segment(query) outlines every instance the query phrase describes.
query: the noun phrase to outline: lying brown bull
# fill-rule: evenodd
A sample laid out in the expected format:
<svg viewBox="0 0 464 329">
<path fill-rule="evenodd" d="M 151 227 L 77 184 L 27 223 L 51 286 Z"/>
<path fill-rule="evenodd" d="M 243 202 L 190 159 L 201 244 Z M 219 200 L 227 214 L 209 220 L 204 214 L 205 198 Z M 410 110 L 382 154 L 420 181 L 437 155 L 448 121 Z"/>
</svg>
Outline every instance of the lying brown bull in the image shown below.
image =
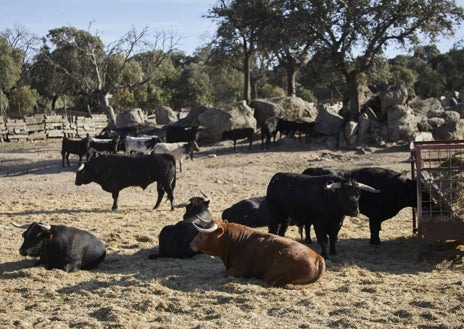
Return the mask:
<svg viewBox="0 0 464 329">
<path fill-rule="evenodd" d="M 195 225 L 199 232 L 189 245 L 193 251 L 200 251 L 209 255 L 221 257 L 226 269 L 225 276 L 252 277 L 260 279 L 270 286 L 277 285 L 292 289 L 297 288 L 292 284 L 308 284 L 317 281 L 325 271 L 325 263 L 324 258 L 308 247 L 294 240 L 263 232 L 238 224 L 215 219 L 213 227 L 205 230 Z"/>
</svg>

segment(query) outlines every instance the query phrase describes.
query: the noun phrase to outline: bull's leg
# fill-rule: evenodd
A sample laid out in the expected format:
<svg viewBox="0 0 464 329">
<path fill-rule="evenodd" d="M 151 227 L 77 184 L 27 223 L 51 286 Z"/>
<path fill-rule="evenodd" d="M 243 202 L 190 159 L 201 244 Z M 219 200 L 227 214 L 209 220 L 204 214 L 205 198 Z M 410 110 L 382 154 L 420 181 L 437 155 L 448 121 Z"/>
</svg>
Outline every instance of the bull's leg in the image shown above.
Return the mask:
<svg viewBox="0 0 464 329">
<path fill-rule="evenodd" d="M 311 234 L 310 235 L 311 227 L 311 223 L 309 224 L 305 224 L 304 226 L 305 234 L 306 238 L 305 236 L 305 241 L 308 243 L 312 243 Z"/>
<path fill-rule="evenodd" d="M 161 202 L 165 192 L 165 188 L 163 188 L 162 183 L 161 185 L 158 181 L 157 185 L 157 189 L 158 195 L 157 200 L 153 209 L 157 209 L 159 206 Z"/>
<path fill-rule="evenodd" d="M 273 234 L 277 234 L 279 230 L 280 225 L 279 221 L 278 221 L 271 219 L 270 220 L 268 224 L 268 232 Z"/>
<path fill-rule="evenodd" d="M 113 202 L 112 208 L 111 209 L 112 211 L 116 211 L 118 208 L 118 201 L 119 191 L 115 191 L 117 192 L 112 192 Z"/>
<path fill-rule="evenodd" d="M 369 219 L 370 237 L 370 244 L 374 246 L 376 246 L 380 245 L 381 242 L 379 236 L 379 232 L 381 229 L 381 221 L 374 219 Z"/>
<path fill-rule="evenodd" d="M 70 166 L 69 157 L 70 153 L 68 151 L 65 156 L 68 166 Z"/>
<path fill-rule="evenodd" d="M 283 236 L 285 236 L 286 231 L 288 227 L 288 222 L 290 221 L 286 220 L 284 221 L 282 221 L 279 228 L 278 233 L 278 235 Z"/>
<path fill-rule="evenodd" d="M 336 243 L 338 234 L 333 234 L 332 232 L 329 236 L 330 245 L 329 250 L 329 254 L 332 255 L 336 255 Z"/>
<path fill-rule="evenodd" d="M 181 160 L 180 158 L 179 163 L 180 172 L 182 172 L 182 158 Z"/>
<path fill-rule="evenodd" d="M 316 237 L 317 237 L 317 241 L 321 248 L 321 256 L 325 258 L 327 258 L 327 249 L 328 239 L 326 234 L 319 229 L 315 227 Z"/>
</svg>

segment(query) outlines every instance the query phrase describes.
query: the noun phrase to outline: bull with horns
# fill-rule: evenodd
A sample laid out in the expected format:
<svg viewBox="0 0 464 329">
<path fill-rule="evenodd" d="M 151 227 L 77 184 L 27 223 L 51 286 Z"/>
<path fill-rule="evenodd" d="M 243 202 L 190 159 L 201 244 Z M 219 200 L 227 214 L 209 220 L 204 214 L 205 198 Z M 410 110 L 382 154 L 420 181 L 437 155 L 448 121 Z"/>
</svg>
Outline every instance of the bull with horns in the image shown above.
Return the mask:
<svg viewBox="0 0 464 329">
<path fill-rule="evenodd" d="M 20 254 L 23 256 L 40 257 L 37 265 L 44 265 L 46 269 L 58 268 L 68 272 L 76 271 L 81 269 L 86 270 L 94 268 L 102 262 L 106 255 L 106 249 L 104 243 L 91 233 L 72 227 L 61 225 L 51 225 L 33 222 L 32 224 L 22 224 L 12 223 L 15 227 L 27 229 L 23 234 L 24 241 L 19 250 Z"/>
<path fill-rule="evenodd" d="M 185 212 L 183 216 L 183 220 L 178 222 L 174 225 L 168 225 L 163 228 L 159 235 L 159 254 L 150 254 L 148 258 L 153 259 L 160 257 L 183 258 L 189 258 L 199 253 L 191 250 L 190 243 L 198 233 L 193 224 L 194 223 L 199 226 L 207 229 L 213 225 L 212 216 L 208 208 L 211 200 L 205 193 L 201 192 L 203 196 L 201 197 L 193 197 L 182 203 L 173 205 L 174 208 L 185 208 Z"/>
</svg>

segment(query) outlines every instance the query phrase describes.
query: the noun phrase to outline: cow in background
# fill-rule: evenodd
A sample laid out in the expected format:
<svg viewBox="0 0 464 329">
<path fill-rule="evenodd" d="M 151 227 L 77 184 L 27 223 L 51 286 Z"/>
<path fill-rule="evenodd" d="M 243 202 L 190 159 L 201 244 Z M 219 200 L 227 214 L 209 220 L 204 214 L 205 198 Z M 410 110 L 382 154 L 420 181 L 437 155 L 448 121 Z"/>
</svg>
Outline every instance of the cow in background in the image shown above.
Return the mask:
<svg viewBox="0 0 464 329">
<path fill-rule="evenodd" d="M 267 150 L 271 144 L 271 140 L 274 145 L 276 144 L 277 126 L 278 119 L 275 117 L 269 117 L 262 122 L 260 127 L 261 133 L 261 148 Z"/>
<path fill-rule="evenodd" d="M 123 149 L 124 149 L 124 153 L 129 154 L 137 154 L 139 153 L 144 154 L 148 154 L 153 153 L 154 148 L 156 144 L 161 143 L 161 139 L 156 135 L 150 136 L 139 136 L 141 137 L 126 136 L 124 140 L 124 144 Z"/>
<path fill-rule="evenodd" d="M 118 146 L 120 141 L 120 136 L 116 136 L 110 139 L 103 139 L 92 137 L 88 137 L 88 148 L 87 152 L 89 158 L 93 158 L 97 155 L 106 154 L 116 154 L 118 150 Z"/>
<path fill-rule="evenodd" d="M 79 165 L 81 165 L 84 155 L 88 161 L 88 153 L 89 137 L 84 138 L 80 139 L 69 139 L 68 137 L 64 136 L 62 140 L 62 146 L 61 150 L 62 160 L 62 166 L 65 167 L 65 159 L 67 162 L 68 166 L 70 166 L 69 157 L 70 154 L 76 154 L 79 158 Z"/>
<path fill-rule="evenodd" d="M 172 155 L 179 164 L 180 172 L 182 172 L 182 165 L 183 161 L 188 155 L 193 153 L 193 151 L 198 151 L 200 150 L 197 143 L 194 141 L 190 142 L 184 143 L 158 143 L 154 146 L 153 151 L 156 154 L 168 154 Z"/>
<path fill-rule="evenodd" d="M 233 150 L 236 151 L 236 141 L 242 139 L 247 139 L 249 143 L 249 145 L 248 149 L 251 149 L 252 145 L 254 130 L 254 129 L 250 127 L 248 128 L 241 128 L 233 129 L 229 131 L 223 131 L 221 140 L 232 140 L 233 142 Z"/>
<path fill-rule="evenodd" d="M 166 143 L 177 143 L 182 142 L 187 143 L 194 142 L 198 143 L 199 135 L 200 132 L 205 129 L 205 127 L 196 125 L 188 126 L 168 125 L 170 126 L 166 126 Z M 193 152 L 190 153 L 190 158 L 193 159 Z"/>
<path fill-rule="evenodd" d="M 183 216 L 183 220 L 178 222 L 174 225 L 168 225 L 163 227 L 159 235 L 159 254 L 150 254 L 148 258 L 153 259 L 160 257 L 183 258 L 189 258 L 201 252 L 195 252 L 190 248 L 190 244 L 193 239 L 198 233 L 197 229 L 193 226 L 192 222 L 204 228 L 210 227 L 213 225 L 212 216 L 209 210 L 210 198 L 202 192 L 203 197 L 192 197 L 186 202 L 174 205 L 175 208 L 185 208 L 185 212 Z"/>
<path fill-rule="evenodd" d="M 104 259 L 106 255 L 106 248 L 103 242 L 94 235 L 88 232 L 75 228 L 62 225 L 51 225 L 38 223 L 26 224 L 19 224 L 13 223 L 14 227 L 27 229 L 23 234 L 24 241 L 19 250 L 20 254 L 24 256 L 39 257 L 37 265 L 43 264 L 46 269 L 50 269 L 57 268 L 67 272 L 71 272 L 79 270 L 87 270 L 92 269 L 99 265 Z"/>
<path fill-rule="evenodd" d="M 208 255 L 220 257 L 226 269 L 225 276 L 231 276 L 249 278 L 253 277 L 264 281 L 267 286 L 283 286 L 290 289 L 298 287 L 293 285 L 301 285 L 313 283 L 320 279 L 325 270 L 325 262 L 323 258 L 307 246 L 291 239 L 264 232 L 238 224 L 215 220 L 212 228 L 206 229 L 195 226 L 200 233 L 192 240 L 190 246 L 193 251 L 200 251 Z"/>
</svg>

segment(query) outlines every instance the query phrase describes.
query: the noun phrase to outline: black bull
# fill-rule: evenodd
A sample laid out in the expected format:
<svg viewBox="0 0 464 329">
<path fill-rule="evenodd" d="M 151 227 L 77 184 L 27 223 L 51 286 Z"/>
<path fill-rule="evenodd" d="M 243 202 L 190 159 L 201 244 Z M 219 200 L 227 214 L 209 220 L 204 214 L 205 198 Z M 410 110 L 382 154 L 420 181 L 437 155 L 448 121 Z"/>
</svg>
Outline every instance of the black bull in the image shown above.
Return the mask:
<svg viewBox="0 0 464 329">
<path fill-rule="evenodd" d="M 313 224 L 316 232 L 317 240 L 321 248 L 322 257 L 327 257 L 327 245 L 330 239 L 330 255 L 336 254 L 335 244 L 345 215 L 357 216 L 359 212 L 358 203 L 362 188 L 372 192 L 378 192 L 377 190 L 351 179 L 345 179 L 335 175 L 313 176 L 291 173 L 277 173 L 271 180 L 268 186 L 266 196 L 270 214 L 269 232 L 284 236 L 289 223 L 290 217 L 300 225 Z"/>
<path fill-rule="evenodd" d="M 153 259 L 160 257 L 183 258 L 189 258 L 201 252 L 194 252 L 190 247 L 190 243 L 198 233 L 198 230 L 194 227 L 193 223 L 203 228 L 210 228 L 213 224 L 212 216 L 209 209 L 210 198 L 203 193 L 203 197 L 192 197 L 186 202 L 174 205 L 175 208 L 181 208 L 185 207 L 185 212 L 182 220 L 173 225 L 164 226 L 160 232 L 159 237 L 159 254 L 150 254 L 148 258 Z"/>
<path fill-rule="evenodd" d="M 76 228 L 59 225 L 48 225 L 39 223 L 25 224 L 12 224 L 20 228 L 27 228 L 23 235 L 24 240 L 19 250 L 20 254 L 23 256 L 40 257 L 37 265 L 43 264 L 46 269 L 58 268 L 68 272 L 76 271 L 81 269 L 86 270 L 94 268 L 102 262 L 106 254 L 106 249 L 104 243 L 91 233 Z"/>
<path fill-rule="evenodd" d="M 379 189 L 381 193 L 373 194 L 362 191 L 359 201 L 359 208 L 361 213 L 369 218 L 370 238 L 370 244 L 375 246 L 381 243 L 379 235 L 383 221 L 393 217 L 402 209 L 406 207 L 417 207 L 417 184 L 416 180 L 409 179 L 400 173 L 393 170 L 377 167 L 364 168 L 349 170 L 342 170 L 319 168 L 308 168 L 302 173 L 312 176 L 337 172 L 336 173 L 346 178 L 352 178 L 362 183 Z M 430 197 L 426 192 L 422 200 L 430 200 Z M 309 230 L 307 230 L 307 237 L 308 239 Z"/>
<path fill-rule="evenodd" d="M 153 182 L 157 181 L 157 187 L 158 197 L 154 209 L 157 209 L 166 191 L 171 204 L 171 210 L 173 210 L 173 191 L 175 187 L 176 177 L 176 173 L 175 160 L 173 156 L 166 154 L 152 154 L 148 155 L 138 155 L 134 156 L 126 155 L 104 155 L 93 159 L 79 167 L 76 173 L 75 185 L 80 185 L 95 182 L 101 186 L 103 190 L 112 193 L 113 201 L 112 211 L 118 210 L 118 200 L 119 192 L 126 187 L 135 186 L 139 186 L 144 189 Z"/>
</svg>

